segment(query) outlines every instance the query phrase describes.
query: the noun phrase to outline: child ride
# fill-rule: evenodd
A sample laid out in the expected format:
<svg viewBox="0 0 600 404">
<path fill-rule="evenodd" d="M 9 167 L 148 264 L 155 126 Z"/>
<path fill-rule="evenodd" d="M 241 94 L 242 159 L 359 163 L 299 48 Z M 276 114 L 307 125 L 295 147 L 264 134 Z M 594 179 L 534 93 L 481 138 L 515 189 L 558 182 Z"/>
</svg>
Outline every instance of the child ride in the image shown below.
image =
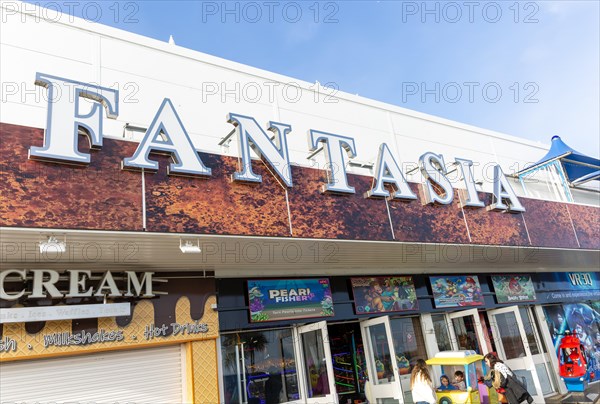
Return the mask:
<svg viewBox="0 0 600 404">
<path fill-rule="evenodd" d="M 461 380 L 460 387 L 465 387 L 462 389 L 458 389 L 455 384 L 453 389 L 447 388 L 436 388 L 437 404 L 481 404 L 488 401 L 488 391 L 485 385 L 479 385 L 478 380 L 481 376 L 485 374 L 483 367 L 485 366 L 482 361 L 484 356 L 472 351 L 443 351 L 436 354 L 434 358 L 430 358 L 425 362 L 429 365 L 441 367 L 441 374 L 445 375 L 458 373 L 464 375 L 464 380 Z M 485 396 L 485 400 L 482 400 L 482 396 Z M 447 379 L 449 377 L 443 376 Z"/>
</svg>

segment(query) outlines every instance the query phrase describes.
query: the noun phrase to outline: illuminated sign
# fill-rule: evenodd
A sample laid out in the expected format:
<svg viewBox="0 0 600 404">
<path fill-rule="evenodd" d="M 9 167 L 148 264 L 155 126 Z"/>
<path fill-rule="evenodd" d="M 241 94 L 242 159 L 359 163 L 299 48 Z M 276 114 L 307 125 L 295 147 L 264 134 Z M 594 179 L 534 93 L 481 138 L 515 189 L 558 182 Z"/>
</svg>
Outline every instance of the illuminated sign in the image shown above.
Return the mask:
<svg viewBox="0 0 600 404">
<path fill-rule="evenodd" d="M 248 295 L 251 322 L 264 322 L 303 318 L 330 317 L 334 315 L 333 303 L 329 280 L 325 278 L 319 279 L 286 279 L 264 280 L 248 280 Z"/>
<path fill-rule="evenodd" d="M 91 154 L 78 152 L 78 138 L 80 133 L 87 135 L 91 149 L 102 148 L 103 106 L 107 118 L 116 119 L 119 113 L 118 90 L 80 82 L 41 73 L 37 73 L 35 83 L 48 89 L 48 105 L 47 122 L 43 147 L 32 146 L 29 151 L 29 159 L 76 164 L 90 164 Z M 171 100 L 165 97 L 133 156 L 123 159 L 122 169 L 157 171 L 159 167 L 158 162 L 150 159 L 151 152 L 169 155 L 173 162 L 166 168 L 169 175 L 210 177 L 213 171 L 204 164 L 192 142 Z M 277 177 L 288 187 L 293 187 L 293 181 L 287 143 L 287 135 L 292 132 L 292 127 L 286 123 L 270 122 L 266 132 L 253 117 L 230 113 L 226 120 L 236 128 L 223 140 L 238 134 L 240 169 L 232 174 L 232 181 L 260 183 L 263 178 L 252 171 L 250 148 L 269 166 Z M 344 160 L 344 152 L 350 158 L 357 157 L 357 149 L 353 138 L 311 129 L 309 133 L 309 150 L 316 154 L 321 144 L 330 171 L 329 182 L 322 187 L 323 193 L 353 194 L 357 191 L 348 184 Z M 416 199 L 396 161 L 386 143 L 381 143 L 375 166 L 372 188 L 365 192 L 365 197 L 410 200 Z M 423 185 L 424 203 L 450 205 L 454 197 L 454 190 L 449 179 L 444 156 L 427 151 L 419 159 L 420 170 L 426 180 Z M 486 209 L 517 213 L 525 211 L 499 165 L 494 165 L 494 200 Z M 478 196 L 472 171 L 473 162 L 457 158 L 454 163 L 459 166 L 464 178 L 466 193 L 464 207 L 477 208 L 485 207 Z M 92 102 L 94 106 L 88 114 L 79 110 L 82 99 Z M 392 194 L 385 188 L 386 184 L 394 189 Z M 68 97 L 62 94 L 66 87 L 69 91 Z"/>
<path fill-rule="evenodd" d="M 536 301 L 536 295 L 533 283 L 530 275 L 501 275 L 499 276 L 492 276 L 492 281 L 496 295 L 497 302 L 500 304 L 509 303 L 525 302 Z"/>
<path fill-rule="evenodd" d="M 68 280 L 68 291 L 59 290 L 57 284 L 62 281 L 59 272 L 54 270 L 21 270 L 14 269 L 0 271 L 0 299 L 11 301 L 22 299 L 42 299 L 50 297 L 54 299 L 67 298 L 101 297 L 142 297 L 147 298 L 154 297 L 152 278 L 154 272 L 143 272 L 139 279 L 135 271 L 124 271 L 125 277 L 115 278 L 110 271 L 103 272 L 98 282 L 93 282 L 91 271 L 87 270 L 65 270 Z M 120 288 L 117 283 L 117 279 L 123 283 Z M 7 292 L 6 284 L 12 284 Z M 32 282 L 27 282 L 30 278 Z"/>
<path fill-rule="evenodd" d="M 92 288 L 92 297 L 76 298 L 51 298 L 51 290 L 43 289 L 47 299 L 27 299 L 37 278 L 49 282 L 55 271 L 40 273 L 25 272 L 25 280 L 12 271 L 3 271 L 5 292 L 11 294 L 25 289 L 23 296 L 13 301 L 0 300 L 0 362 L 61 354 L 94 352 L 99 350 L 128 349 L 135 347 L 148 347 L 164 344 L 218 338 L 218 315 L 216 309 L 216 287 L 214 278 L 204 278 L 202 272 L 191 272 L 187 278 L 170 278 L 169 273 L 129 273 L 113 271 L 108 275 L 104 272 L 87 274 L 79 289 L 80 294 Z M 74 294 L 69 289 L 69 284 L 83 281 L 84 275 L 60 271 L 58 281 L 53 285 L 63 294 Z M 111 282 L 102 278 L 113 279 L 124 297 L 105 299 L 95 295 L 103 283 L 107 285 Z M 126 297 L 128 284 L 133 297 Z M 141 286 L 136 288 L 134 277 Z M 110 288 L 105 288 L 103 292 L 110 293 Z M 156 296 L 147 299 L 151 293 Z"/>
<path fill-rule="evenodd" d="M 418 305 L 416 293 L 412 276 L 401 276 L 399 277 L 375 277 L 351 278 L 351 284 L 353 292 L 355 307 L 357 314 L 362 314 L 414 310 L 418 310 Z"/>
<path fill-rule="evenodd" d="M 433 293 L 435 306 L 437 308 L 475 306 L 479 306 L 484 305 L 484 300 L 480 284 L 477 276 L 473 275 L 464 275 L 462 276 L 431 276 L 430 281 Z"/>
<path fill-rule="evenodd" d="M 536 286 L 538 295 L 542 295 L 542 299 L 538 298 L 544 302 L 559 302 L 564 303 L 569 302 L 596 301 L 600 300 L 600 274 L 597 272 L 556 272 L 550 273 L 537 274 L 540 281 Z"/>
<path fill-rule="evenodd" d="M 583 272 L 576 273 L 567 273 L 568 278 L 572 286 L 581 288 L 584 287 L 592 287 L 594 286 L 592 274 Z"/>
</svg>

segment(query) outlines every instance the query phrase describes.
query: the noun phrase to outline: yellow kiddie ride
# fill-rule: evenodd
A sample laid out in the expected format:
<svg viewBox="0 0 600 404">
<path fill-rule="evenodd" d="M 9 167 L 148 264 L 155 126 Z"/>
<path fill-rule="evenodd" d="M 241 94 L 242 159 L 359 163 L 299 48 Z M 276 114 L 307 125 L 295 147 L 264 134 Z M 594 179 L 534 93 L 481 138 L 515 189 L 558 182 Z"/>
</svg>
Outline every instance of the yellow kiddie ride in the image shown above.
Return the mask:
<svg viewBox="0 0 600 404">
<path fill-rule="evenodd" d="M 478 383 L 478 379 L 484 375 L 484 367 L 483 360 L 484 356 L 472 351 L 443 351 L 436 354 L 434 358 L 429 359 L 425 362 L 429 365 L 441 367 L 441 374 L 450 379 L 450 386 L 440 380 L 436 387 L 436 392 L 438 404 L 480 404 L 497 402 L 494 393 L 494 398 L 490 397 L 486 386 Z M 460 377 L 455 380 L 455 373 L 463 373 L 464 377 L 461 383 L 457 383 Z"/>
</svg>

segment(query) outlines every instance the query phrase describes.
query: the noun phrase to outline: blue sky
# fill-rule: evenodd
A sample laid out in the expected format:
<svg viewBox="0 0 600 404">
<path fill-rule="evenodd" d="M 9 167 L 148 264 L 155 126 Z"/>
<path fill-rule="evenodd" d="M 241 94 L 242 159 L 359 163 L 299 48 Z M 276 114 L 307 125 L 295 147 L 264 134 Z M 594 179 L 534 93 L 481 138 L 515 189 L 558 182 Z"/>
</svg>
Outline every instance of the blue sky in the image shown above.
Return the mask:
<svg viewBox="0 0 600 404">
<path fill-rule="evenodd" d="M 600 2 L 596 1 L 366 1 L 226 1 L 117 1 L 101 2 L 45 2 L 32 2 L 66 11 L 72 10 L 78 16 L 164 41 L 172 34 L 177 45 L 307 81 L 332 82 L 340 90 L 411 109 L 545 143 L 556 133 L 576 149 L 596 156 L 600 155 L 600 49 L 599 40 Z"/>
</svg>

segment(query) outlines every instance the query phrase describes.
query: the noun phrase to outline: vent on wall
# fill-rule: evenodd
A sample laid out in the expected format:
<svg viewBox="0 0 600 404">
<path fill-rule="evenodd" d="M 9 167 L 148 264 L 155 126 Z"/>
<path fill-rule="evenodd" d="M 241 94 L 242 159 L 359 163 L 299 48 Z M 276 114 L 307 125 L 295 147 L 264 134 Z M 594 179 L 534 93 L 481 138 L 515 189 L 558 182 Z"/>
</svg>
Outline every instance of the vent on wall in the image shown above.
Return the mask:
<svg viewBox="0 0 600 404">
<path fill-rule="evenodd" d="M 140 141 L 147 130 L 147 128 L 139 126 L 132 125 L 128 123 L 126 123 L 123 128 L 123 138 L 127 140 Z"/>
</svg>

